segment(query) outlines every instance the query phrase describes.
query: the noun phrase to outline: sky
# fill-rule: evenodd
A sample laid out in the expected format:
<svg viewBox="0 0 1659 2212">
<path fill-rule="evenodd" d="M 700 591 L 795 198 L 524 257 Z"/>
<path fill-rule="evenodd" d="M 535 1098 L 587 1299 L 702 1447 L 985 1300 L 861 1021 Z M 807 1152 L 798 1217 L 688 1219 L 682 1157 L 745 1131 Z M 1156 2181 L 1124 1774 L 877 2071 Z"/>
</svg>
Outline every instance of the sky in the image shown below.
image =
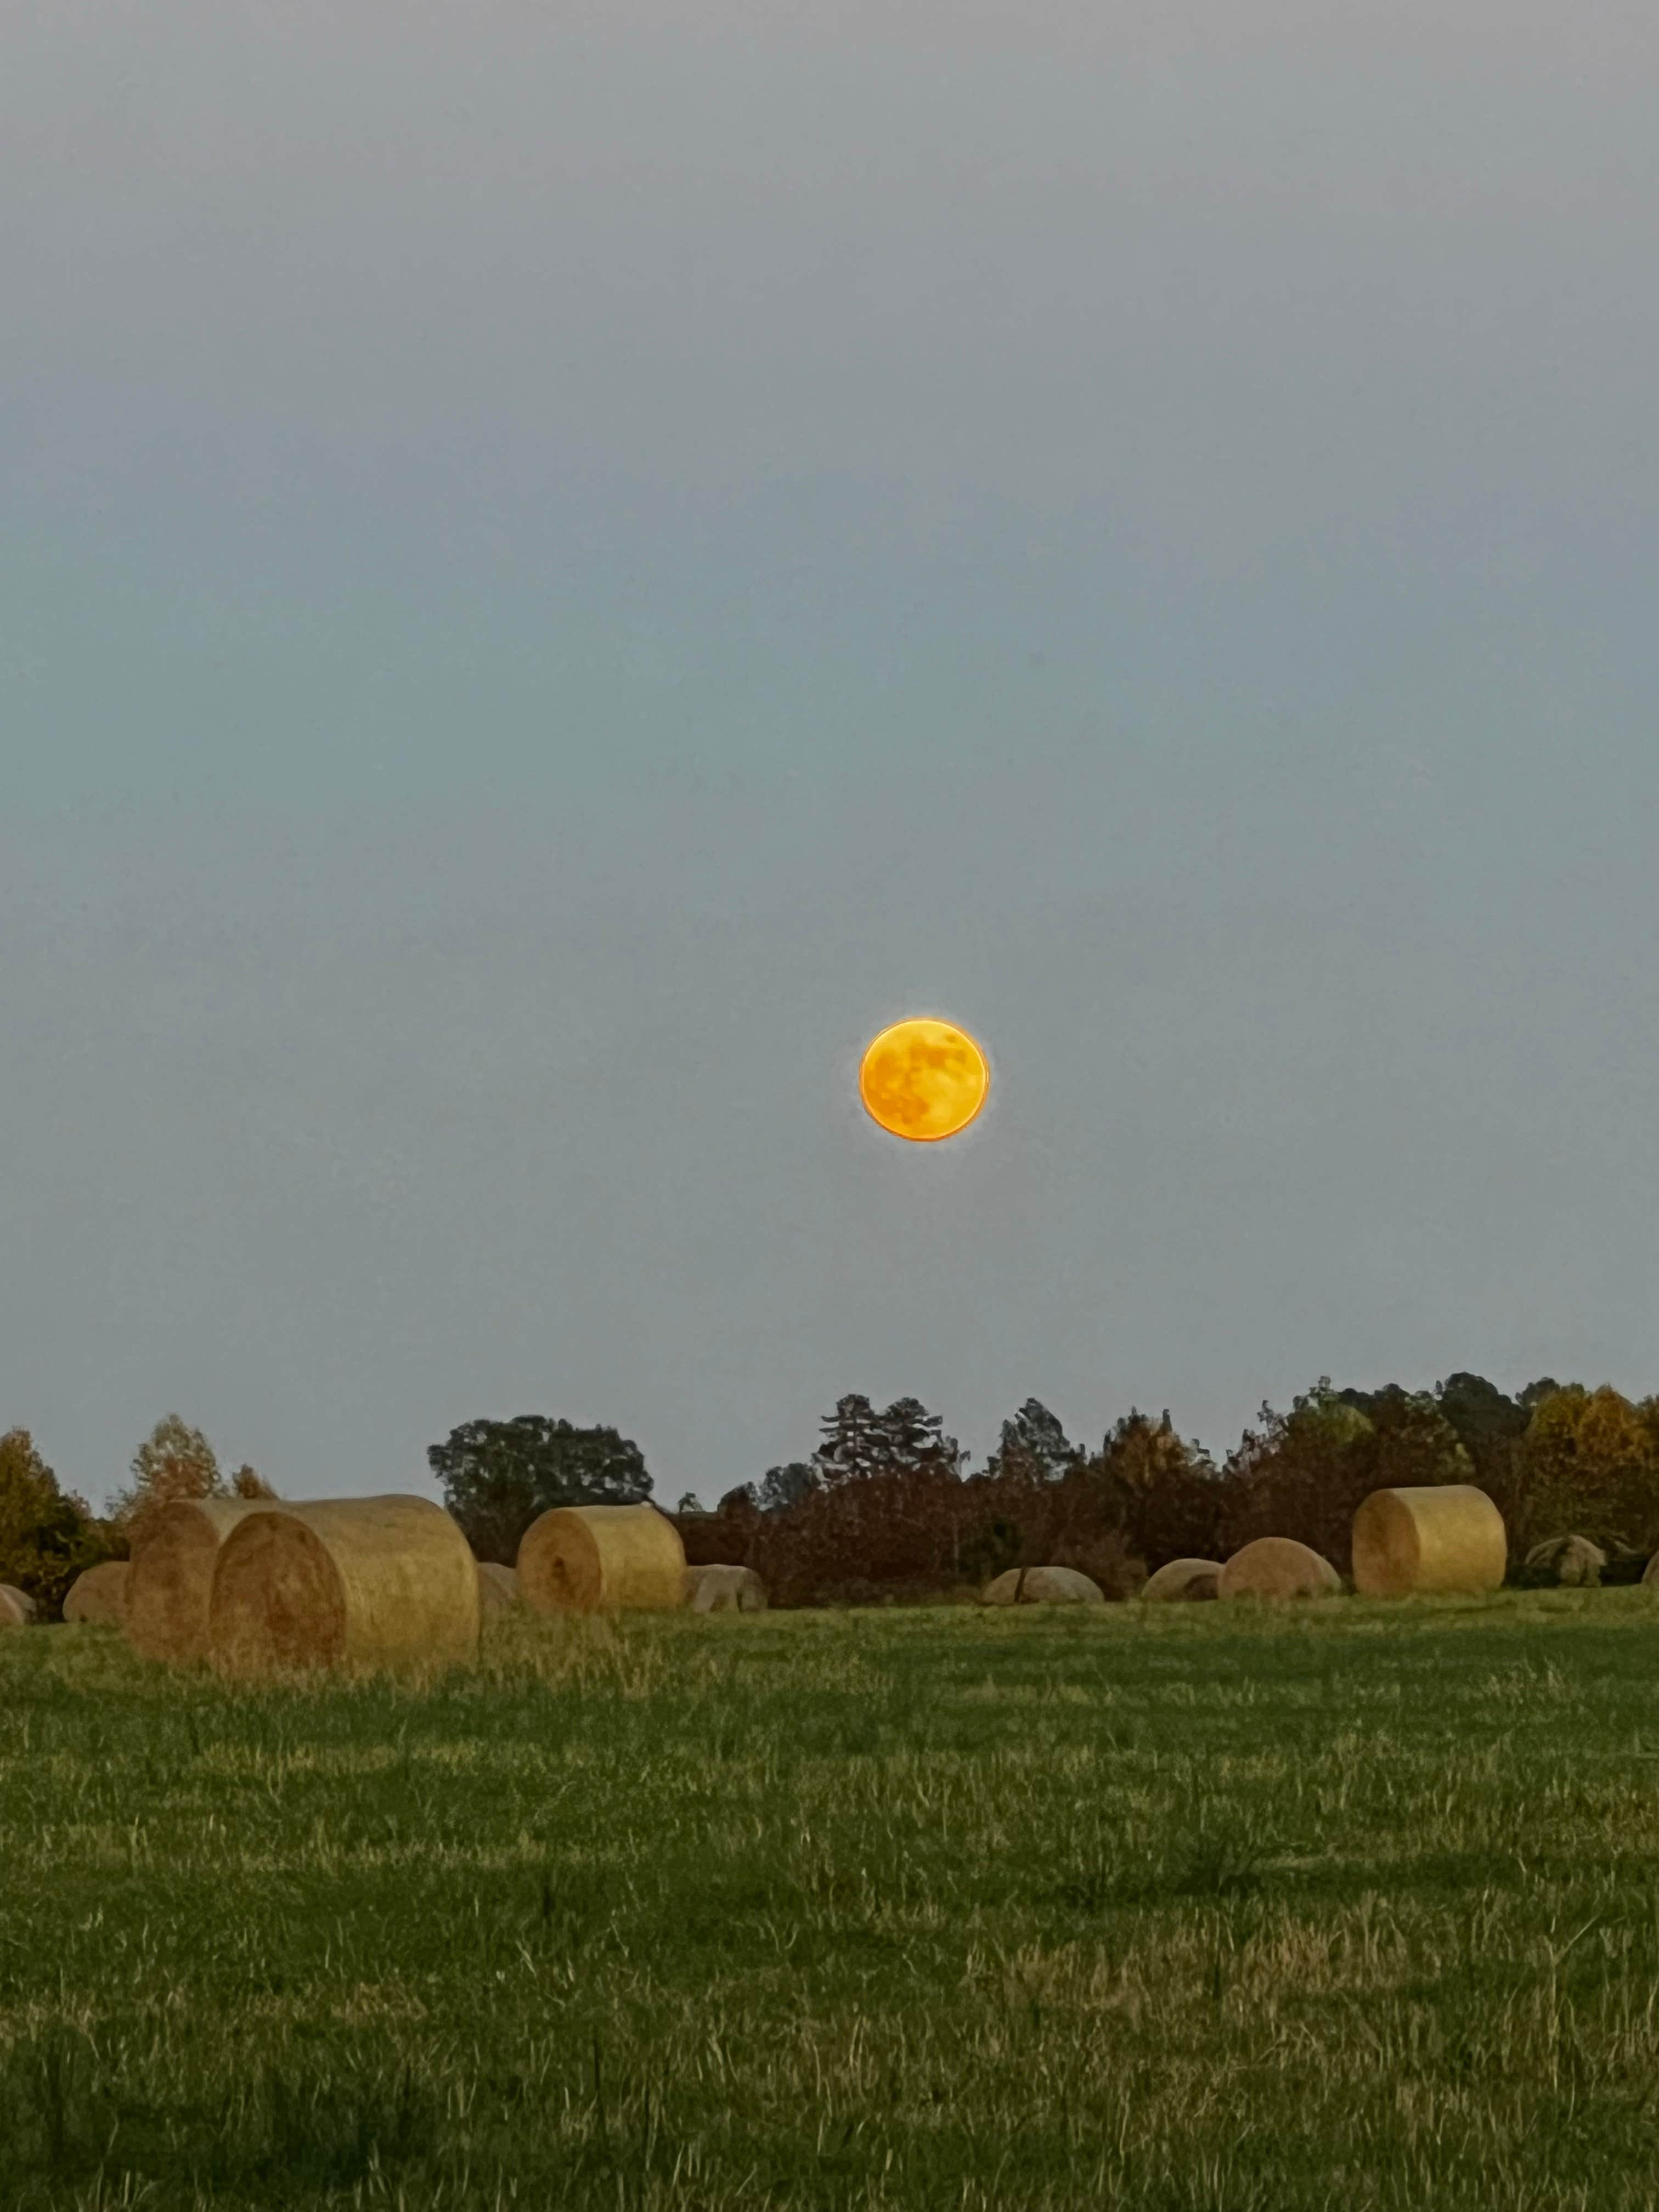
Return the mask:
<svg viewBox="0 0 1659 2212">
<path fill-rule="evenodd" d="M 535 1411 L 615 1425 L 641 1445 L 660 1500 L 720 1493 L 809 1449 L 837 1396 L 919 1395 L 979 1459 L 1033 1394 L 1090 1443 L 1135 1404 L 1224 1453 L 1249 1419 L 1316 1379 L 1425 1387 L 1456 1369 L 1659 1389 L 1659 17 L 1643 2 L 1276 0 L 28 0 L 8 21 L 0 137 L 0 1425 L 25 1425 L 68 1486 L 106 1499 L 155 1419 L 175 1410 L 292 1496 L 431 1487 L 424 1449 L 461 1420 Z M 991 1103 L 962 1138 L 908 1147 L 862 1115 L 854 1077 L 867 1038 L 915 1012 L 959 1021 L 988 1052 Z"/>
</svg>

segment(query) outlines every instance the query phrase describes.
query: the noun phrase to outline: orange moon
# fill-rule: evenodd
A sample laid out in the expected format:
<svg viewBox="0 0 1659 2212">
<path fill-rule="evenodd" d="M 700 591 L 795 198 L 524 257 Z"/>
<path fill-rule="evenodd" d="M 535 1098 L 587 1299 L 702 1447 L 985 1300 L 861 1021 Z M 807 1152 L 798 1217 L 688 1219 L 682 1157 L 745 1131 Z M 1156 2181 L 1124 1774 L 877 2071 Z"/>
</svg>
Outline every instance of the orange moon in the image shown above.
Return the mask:
<svg viewBox="0 0 1659 2212">
<path fill-rule="evenodd" d="M 983 1050 L 968 1033 L 946 1022 L 931 1018 L 912 1018 L 894 1024 L 877 1036 L 866 1049 L 859 1072 L 860 1100 L 873 1120 L 888 1132 L 912 1142 L 936 1142 L 958 1133 L 976 1117 L 983 1106 L 989 1087 L 989 1069 Z"/>
</svg>

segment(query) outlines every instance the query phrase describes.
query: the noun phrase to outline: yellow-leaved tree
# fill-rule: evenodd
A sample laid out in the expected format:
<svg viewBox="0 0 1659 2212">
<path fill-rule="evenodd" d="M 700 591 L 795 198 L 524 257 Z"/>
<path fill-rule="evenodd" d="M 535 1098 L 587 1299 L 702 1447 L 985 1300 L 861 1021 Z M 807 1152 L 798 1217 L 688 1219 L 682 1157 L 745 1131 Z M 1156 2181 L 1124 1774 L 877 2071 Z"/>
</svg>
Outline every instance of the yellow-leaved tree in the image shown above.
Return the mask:
<svg viewBox="0 0 1659 2212">
<path fill-rule="evenodd" d="M 22 1589 L 50 1619 L 59 1614 L 64 1591 L 83 1569 L 123 1549 L 118 1532 L 93 1516 L 82 1498 L 63 1490 L 26 1429 L 15 1428 L 0 1436 L 0 1581 Z"/>
<path fill-rule="evenodd" d="M 168 1413 L 158 1422 L 131 1461 L 131 1483 L 116 1495 L 113 1516 L 131 1540 L 141 1540 L 147 1523 L 161 1508 L 177 1502 L 228 1495 L 228 1487 L 221 1474 L 216 1457 L 204 1432 L 187 1425 L 178 1413 Z"/>
<path fill-rule="evenodd" d="M 1520 1548 L 1550 1537 L 1577 1534 L 1607 1548 L 1651 1551 L 1659 1546 L 1659 1431 L 1645 1407 L 1639 1407 L 1607 1384 L 1593 1391 L 1570 1383 L 1539 1401 L 1522 1440 L 1519 1509 L 1522 1525 Z"/>
</svg>

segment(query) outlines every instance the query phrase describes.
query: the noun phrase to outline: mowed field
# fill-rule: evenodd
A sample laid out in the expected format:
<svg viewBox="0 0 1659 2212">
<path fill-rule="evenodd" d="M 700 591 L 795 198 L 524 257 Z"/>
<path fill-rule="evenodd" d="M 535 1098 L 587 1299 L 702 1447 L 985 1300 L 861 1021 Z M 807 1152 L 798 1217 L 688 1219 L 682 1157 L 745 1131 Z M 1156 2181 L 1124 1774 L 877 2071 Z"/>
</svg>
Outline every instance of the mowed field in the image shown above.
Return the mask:
<svg viewBox="0 0 1659 2212">
<path fill-rule="evenodd" d="M 804 2207 L 1129 2207 L 1186 2212 L 1326 2207 L 1649 2208 L 1659 2186 L 1659 1600 L 1621 1589 L 1377 1607 L 1348 1599 L 1276 1612 L 1214 1606 L 989 1613 L 969 1607 L 492 1626 L 479 1671 L 435 1681 L 240 1689 L 143 1665 L 106 1629 L 15 1632 L 0 1639 L 0 2193 L 5 2206 Z"/>
</svg>

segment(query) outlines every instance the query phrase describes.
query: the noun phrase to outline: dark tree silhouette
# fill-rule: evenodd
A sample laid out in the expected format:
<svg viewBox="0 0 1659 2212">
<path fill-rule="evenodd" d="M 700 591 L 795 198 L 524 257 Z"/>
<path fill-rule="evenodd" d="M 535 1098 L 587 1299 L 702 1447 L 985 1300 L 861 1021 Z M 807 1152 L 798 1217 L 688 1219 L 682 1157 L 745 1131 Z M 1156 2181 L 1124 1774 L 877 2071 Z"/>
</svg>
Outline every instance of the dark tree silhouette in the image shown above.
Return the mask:
<svg viewBox="0 0 1659 2212">
<path fill-rule="evenodd" d="M 985 1471 L 993 1477 L 1016 1476 L 1034 1480 L 1059 1480 L 1079 1462 L 1084 1455 L 1066 1437 L 1060 1419 L 1035 1396 L 1024 1401 L 1013 1419 L 1002 1421 L 999 1445 L 990 1456 Z"/>
<path fill-rule="evenodd" d="M 868 1397 L 860 1394 L 848 1394 L 837 1401 L 834 1413 L 821 1424 L 821 1441 L 811 1460 L 822 1486 L 834 1489 L 849 1481 L 867 1479 L 883 1470 L 884 1442 L 880 1424 Z"/>
<path fill-rule="evenodd" d="M 786 1511 L 798 1504 L 820 1486 L 819 1476 L 810 1462 L 795 1462 L 769 1468 L 759 1484 L 756 1499 L 761 1510 L 773 1513 Z"/>
<path fill-rule="evenodd" d="M 428 1461 L 443 1487 L 445 1501 L 480 1558 L 512 1564 L 525 1528 L 542 1512 L 556 1506 L 635 1503 L 649 1498 L 653 1484 L 638 1447 L 610 1426 L 578 1427 L 565 1419 L 531 1414 L 506 1420 L 477 1419 L 458 1426 L 443 1443 L 428 1448 Z"/>
</svg>

